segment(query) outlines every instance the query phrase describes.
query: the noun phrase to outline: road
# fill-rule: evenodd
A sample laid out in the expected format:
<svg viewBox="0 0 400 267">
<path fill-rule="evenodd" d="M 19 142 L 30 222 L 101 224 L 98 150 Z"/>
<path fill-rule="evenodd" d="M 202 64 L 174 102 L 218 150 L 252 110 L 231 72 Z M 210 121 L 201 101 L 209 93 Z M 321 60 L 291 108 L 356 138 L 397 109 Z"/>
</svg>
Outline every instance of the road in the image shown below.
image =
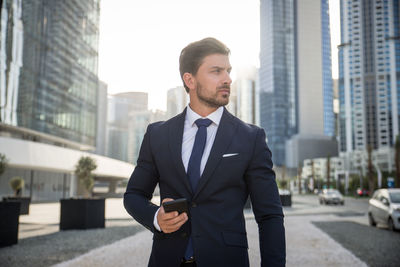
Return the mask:
<svg viewBox="0 0 400 267">
<path fill-rule="evenodd" d="M 345 205 L 320 205 L 317 196 L 312 195 L 298 196 L 293 196 L 293 204 L 291 208 L 284 208 L 286 217 L 295 216 L 308 215 L 312 217 L 318 217 L 316 221 L 311 220 L 314 225 L 326 233 L 337 242 L 350 251 L 357 257 L 370 266 L 400 266 L 400 253 L 398 253 L 400 246 L 400 232 L 391 232 L 382 226 L 378 228 L 369 226 L 367 214 L 368 210 L 368 198 L 355 198 L 345 197 Z"/>
</svg>

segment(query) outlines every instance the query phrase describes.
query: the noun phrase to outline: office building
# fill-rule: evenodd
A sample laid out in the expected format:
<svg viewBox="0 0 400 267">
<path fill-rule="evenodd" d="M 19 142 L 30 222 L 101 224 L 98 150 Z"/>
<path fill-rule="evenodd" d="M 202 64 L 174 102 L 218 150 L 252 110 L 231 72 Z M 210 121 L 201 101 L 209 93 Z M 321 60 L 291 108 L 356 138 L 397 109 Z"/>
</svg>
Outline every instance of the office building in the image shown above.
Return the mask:
<svg viewBox="0 0 400 267">
<path fill-rule="evenodd" d="M 75 165 L 81 156 L 90 156 L 97 162 L 98 168 L 94 171 L 95 179 L 101 178 L 116 181 L 128 178 L 133 169 L 133 165 L 90 153 L 96 150 L 98 115 L 98 98 L 99 86 L 104 89 L 105 85 L 100 82 L 97 76 L 99 8 L 99 0 L 80 1 L 76 0 L 66 1 L 57 0 L 53 1 L 35 0 L 30 1 L 12 0 L 1 1 L 0 54 L 0 151 L 9 159 L 9 166 L 0 178 L 0 196 L 8 195 L 12 193 L 7 181 L 14 176 L 21 176 L 25 181 L 24 195 L 32 197 L 32 201 L 53 201 L 63 197 L 75 196 L 80 184 L 74 174 Z"/>
<path fill-rule="evenodd" d="M 300 1 L 290 0 L 277 1 L 267 0 L 262 0 L 260 7 L 260 27 L 261 35 L 259 80 L 260 84 L 260 124 L 266 131 L 268 143 L 271 150 L 274 163 L 279 166 L 295 168 L 307 158 L 319 157 L 330 154 L 332 156 L 337 154 L 334 137 L 334 123 L 330 49 L 329 14 L 328 0 L 313 1 L 309 0 Z M 308 143 L 307 149 L 303 150 L 303 143 Z M 321 144 L 325 145 L 325 149 L 321 149 Z"/>
<path fill-rule="evenodd" d="M 399 133 L 399 124 L 400 66 L 400 12 L 400 4 L 398 0 L 371 0 L 363 1 L 359 0 L 349 1 L 341 0 L 341 44 L 339 48 L 339 91 L 340 111 L 339 115 L 340 125 L 340 151 L 347 153 L 354 151 L 366 151 L 369 146 L 374 150 L 391 147 Z"/>
</svg>

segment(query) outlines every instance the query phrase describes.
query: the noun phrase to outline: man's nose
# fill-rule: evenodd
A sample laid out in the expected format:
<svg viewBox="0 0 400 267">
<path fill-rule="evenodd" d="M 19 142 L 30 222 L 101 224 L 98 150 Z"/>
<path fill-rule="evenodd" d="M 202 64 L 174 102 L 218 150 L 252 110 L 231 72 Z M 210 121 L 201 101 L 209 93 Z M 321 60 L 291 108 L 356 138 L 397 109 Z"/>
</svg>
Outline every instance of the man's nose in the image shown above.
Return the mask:
<svg viewBox="0 0 400 267">
<path fill-rule="evenodd" d="M 232 80 L 230 76 L 230 73 L 226 71 L 224 77 L 224 84 L 229 84 L 229 86 L 232 82 Z"/>
</svg>

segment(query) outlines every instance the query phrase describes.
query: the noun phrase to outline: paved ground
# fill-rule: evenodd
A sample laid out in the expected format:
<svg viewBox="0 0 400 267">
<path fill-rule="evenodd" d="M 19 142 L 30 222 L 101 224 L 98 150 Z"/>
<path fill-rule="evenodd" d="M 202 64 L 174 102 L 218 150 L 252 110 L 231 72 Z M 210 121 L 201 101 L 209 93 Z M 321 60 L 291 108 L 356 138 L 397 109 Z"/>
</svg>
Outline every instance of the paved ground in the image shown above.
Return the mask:
<svg viewBox="0 0 400 267">
<path fill-rule="evenodd" d="M 151 233 L 145 230 L 131 219 L 123 208 L 122 199 L 107 199 L 106 204 L 106 229 L 102 229 L 82 231 L 67 231 L 59 232 L 58 228 L 59 216 L 59 203 L 43 204 L 32 204 L 30 215 L 24 215 L 20 217 L 20 244 L 7 248 L 0 249 L 0 266 L 28 266 L 48 266 L 59 263 L 57 266 L 146 266 L 151 245 Z M 316 196 L 294 196 L 292 208 L 284 208 L 287 245 L 287 266 L 367 266 L 363 262 L 322 230 L 314 224 L 338 221 L 348 221 L 362 225 L 368 224 L 366 215 L 361 212 L 355 212 L 350 204 L 343 207 L 330 206 L 328 207 L 315 205 Z M 251 212 L 246 212 L 246 218 L 251 266 L 260 266 L 260 259 L 258 250 L 258 229 Z M 361 200 L 359 205 L 365 205 L 365 200 Z M 22 261 L 22 255 L 26 256 L 26 261 Z"/>
</svg>

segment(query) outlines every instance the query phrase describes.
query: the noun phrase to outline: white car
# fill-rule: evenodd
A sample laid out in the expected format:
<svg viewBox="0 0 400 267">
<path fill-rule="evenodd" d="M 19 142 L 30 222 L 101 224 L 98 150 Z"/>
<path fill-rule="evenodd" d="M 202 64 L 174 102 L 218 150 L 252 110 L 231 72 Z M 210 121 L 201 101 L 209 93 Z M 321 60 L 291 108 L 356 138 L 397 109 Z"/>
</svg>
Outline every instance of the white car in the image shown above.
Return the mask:
<svg viewBox="0 0 400 267">
<path fill-rule="evenodd" d="M 337 204 L 344 205 L 344 199 L 342 195 L 338 190 L 334 189 L 325 189 L 318 195 L 319 199 L 319 203 L 322 204 Z"/>
<path fill-rule="evenodd" d="M 400 189 L 396 188 L 391 189 L 380 189 L 375 191 L 372 197 L 369 201 L 368 215 L 369 219 L 369 223 L 371 226 L 375 226 L 378 224 L 388 225 L 389 230 L 400 230 Z"/>
</svg>

